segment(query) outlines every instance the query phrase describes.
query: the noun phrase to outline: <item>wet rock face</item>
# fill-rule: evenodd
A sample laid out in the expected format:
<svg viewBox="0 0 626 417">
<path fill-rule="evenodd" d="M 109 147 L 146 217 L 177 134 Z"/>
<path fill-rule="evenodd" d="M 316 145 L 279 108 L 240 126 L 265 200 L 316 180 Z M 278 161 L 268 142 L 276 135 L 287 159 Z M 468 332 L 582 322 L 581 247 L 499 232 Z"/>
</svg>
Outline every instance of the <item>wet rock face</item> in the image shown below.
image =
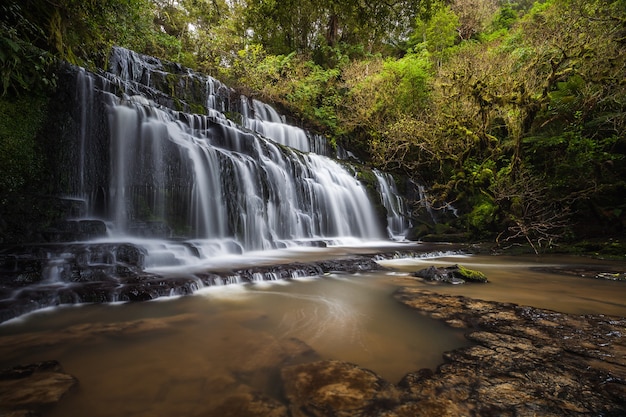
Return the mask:
<svg viewBox="0 0 626 417">
<path fill-rule="evenodd" d="M 144 272 L 145 249 L 129 243 L 75 243 L 71 244 L 53 244 L 14 246 L 0 248 L 0 322 L 40 308 L 59 305 L 91 302 L 140 301 L 155 298 L 162 295 L 170 295 L 172 287 L 180 288 L 180 293 L 188 293 L 193 291 L 191 282 L 176 282 L 166 288 L 159 276 Z"/>
<path fill-rule="evenodd" d="M 355 255 L 347 258 L 323 260 L 311 263 L 292 262 L 288 264 L 266 265 L 226 270 L 208 270 L 181 277 L 166 277 L 145 271 L 144 264 L 147 253 L 144 248 L 130 243 L 94 243 L 27 245 L 0 248 L 0 322 L 41 308 L 66 304 L 146 301 L 165 296 L 190 294 L 202 287 L 228 284 L 232 282 L 242 283 L 282 279 L 287 280 L 300 277 L 319 276 L 333 272 L 350 273 L 383 269 L 375 260 L 394 258 L 398 252 L 376 254 L 376 259 L 371 255 Z"/>
</svg>

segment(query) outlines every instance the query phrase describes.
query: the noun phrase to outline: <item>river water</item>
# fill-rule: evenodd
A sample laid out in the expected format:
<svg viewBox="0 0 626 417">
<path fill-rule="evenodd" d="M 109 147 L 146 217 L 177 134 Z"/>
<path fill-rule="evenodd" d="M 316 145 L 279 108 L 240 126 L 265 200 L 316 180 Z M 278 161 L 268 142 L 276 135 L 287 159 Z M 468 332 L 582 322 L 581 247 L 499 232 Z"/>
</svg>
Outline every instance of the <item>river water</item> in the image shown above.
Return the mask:
<svg viewBox="0 0 626 417">
<path fill-rule="evenodd" d="M 59 360 L 66 371 L 80 379 L 80 386 L 51 411 L 50 416 L 222 416 L 224 408 L 255 392 L 280 399 L 280 367 L 321 358 L 346 360 L 372 370 L 395 384 L 407 373 L 425 367 L 435 368 L 441 362 L 442 352 L 466 345 L 462 331 L 449 328 L 394 301 L 392 294 L 400 286 L 410 285 L 451 294 L 464 294 L 475 298 L 511 302 L 579 314 L 596 313 L 626 316 L 626 283 L 554 274 L 536 270 L 538 266 L 593 265 L 599 269 L 626 270 L 626 264 L 565 257 L 521 257 L 444 255 L 384 261 L 389 271 L 357 274 L 331 274 L 286 282 L 276 282 L 206 288 L 191 296 L 131 304 L 71 306 L 35 313 L 0 325 L 0 363 L 2 367 L 51 359 Z M 489 284 L 436 286 L 413 279 L 408 273 L 433 265 L 446 266 L 457 263 L 483 271 L 490 280 Z"/>
</svg>

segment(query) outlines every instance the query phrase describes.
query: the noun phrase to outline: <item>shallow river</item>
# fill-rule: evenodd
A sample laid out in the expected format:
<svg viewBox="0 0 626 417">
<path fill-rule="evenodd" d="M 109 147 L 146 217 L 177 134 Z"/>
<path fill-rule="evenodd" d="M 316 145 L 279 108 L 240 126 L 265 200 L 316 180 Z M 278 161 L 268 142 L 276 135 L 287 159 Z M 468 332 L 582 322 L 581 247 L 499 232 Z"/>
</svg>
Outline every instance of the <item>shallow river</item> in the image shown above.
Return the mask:
<svg viewBox="0 0 626 417">
<path fill-rule="evenodd" d="M 532 269 L 540 265 L 605 264 L 614 269 L 626 270 L 626 264 L 601 262 L 578 258 L 449 256 L 433 258 L 415 258 L 383 262 L 394 271 L 351 275 L 337 274 L 291 281 L 215 287 L 202 290 L 195 295 L 134 304 L 73 306 L 35 313 L 0 326 L 0 367 L 57 358 L 65 370 L 80 379 L 80 387 L 51 411 L 50 416 L 218 416 L 217 409 L 250 393 L 257 392 L 280 399 L 279 369 L 285 365 L 322 358 L 341 359 L 371 369 L 392 382 L 397 382 L 408 372 L 424 367 L 436 367 L 441 361 L 441 353 L 467 344 L 460 332 L 398 304 L 391 295 L 398 286 L 412 285 L 452 294 L 463 294 L 478 298 L 518 303 L 572 313 L 597 313 L 626 316 L 626 283 L 545 273 Z M 433 265 L 448 266 L 455 263 L 483 271 L 491 282 L 487 284 L 436 286 L 415 280 L 407 273 Z"/>
</svg>

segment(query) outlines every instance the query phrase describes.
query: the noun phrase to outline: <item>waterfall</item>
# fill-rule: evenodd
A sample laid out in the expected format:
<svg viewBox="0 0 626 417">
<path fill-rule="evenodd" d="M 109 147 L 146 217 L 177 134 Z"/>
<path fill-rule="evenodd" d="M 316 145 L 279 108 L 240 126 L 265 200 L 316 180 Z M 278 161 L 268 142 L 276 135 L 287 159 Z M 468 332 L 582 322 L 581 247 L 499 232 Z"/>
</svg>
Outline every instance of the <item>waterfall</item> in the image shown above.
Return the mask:
<svg viewBox="0 0 626 417">
<path fill-rule="evenodd" d="M 284 116 L 279 115 L 277 111 L 272 107 L 255 99 L 251 100 L 244 96 L 241 96 L 241 104 L 244 127 L 256 132 L 280 144 L 305 152 L 312 152 L 329 156 L 330 154 L 325 138 L 319 135 L 311 135 L 301 128 L 286 123 Z"/>
<path fill-rule="evenodd" d="M 121 48 L 113 48 L 109 70 L 96 73 L 66 64 L 58 73 L 59 84 L 47 146 L 52 200 L 51 213 L 59 213 L 59 219 L 41 231 L 42 245 L 28 245 L 0 254 L 0 266 L 10 285 L 0 298 L 0 322 L 41 307 L 87 302 L 141 301 L 164 296 L 190 294 L 204 286 L 320 275 L 328 271 L 371 268 L 370 261 L 324 266 L 309 262 L 313 254 L 338 256 L 397 244 L 407 229 L 406 210 L 390 175 L 358 167 L 356 157 L 339 148 L 331 151 L 325 138 L 295 125 L 268 104 L 240 95 L 216 79 Z M 383 206 L 388 216 L 384 222 Z"/>
<path fill-rule="evenodd" d="M 340 148 L 331 150 L 325 138 L 296 125 L 269 104 L 239 94 L 216 79 L 121 48 L 113 48 L 109 70 L 96 73 L 67 64 L 60 69 L 47 146 L 52 212 L 60 218 L 41 231 L 41 245 L 26 245 L 0 254 L 0 266 L 9 286 L 0 298 L 0 322 L 42 307 L 85 302 L 143 301 L 163 296 L 191 294 L 204 286 L 321 275 L 328 271 L 371 268 L 371 260 L 344 263 L 345 254 L 374 251 L 383 246 L 396 246 L 408 226 L 404 216 L 407 211 L 390 175 L 363 168 L 356 158 Z M 336 263 L 310 263 L 317 256 L 343 258 Z"/>
<path fill-rule="evenodd" d="M 387 214 L 387 230 L 389 237 L 398 240 L 403 240 L 410 225 L 406 216 L 408 210 L 405 201 L 399 194 L 393 178 L 390 174 L 384 173 L 377 170 L 373 170 L 377 180 L 382 203 L 386 210 Z"/>
<path fill-rule="evenodd" d="M 290 124 L 269 105 L 246 97 L 233 100 L 233 91 L 213 78 L 174 68 L 179 72 L 175 82 L 158 60 L 141 56 L 125 49 L 114 48 L 110 71 L 101 76 L 81 70 L 77 88 L 81 106 L 91 109 L 81 116 L 79 132 L 93 132 L 96 128 L 82 124 L 100 120 L 95 113 L 104 111 L 106 115 L 100 134 L 80 134 L 81 159 L 78 163 L 80 171 L 79 193 L 88 199 L 89 216 L 102 218 L 108 225 L 111 237 L 115 239 L 138 238 L 148 249 L 147 264 L 183 264 L 194 258 L 280 248 L 296 245 L 331 244 L 385 239 L 384 226 L 379 223 L 365 188 L 356 178 L 355 171 L 324 155 L 325 139 Z M 205 114 L 190 112 L 193 102 L 205 104 Z M 97 160 L 89 155 L 94 152 L 105 153 Z M 176 98 L 164 94 L 162 90 L 177 92 Z M 391 231 L 397 235 L 401 226 L 393 224 Z M 383 195 L 395 190 L 381 189 Z M 232 116 L 236 109 L 240 122 Z M 392 216 L 402 216 L 397 210 Z"/>
</svg>

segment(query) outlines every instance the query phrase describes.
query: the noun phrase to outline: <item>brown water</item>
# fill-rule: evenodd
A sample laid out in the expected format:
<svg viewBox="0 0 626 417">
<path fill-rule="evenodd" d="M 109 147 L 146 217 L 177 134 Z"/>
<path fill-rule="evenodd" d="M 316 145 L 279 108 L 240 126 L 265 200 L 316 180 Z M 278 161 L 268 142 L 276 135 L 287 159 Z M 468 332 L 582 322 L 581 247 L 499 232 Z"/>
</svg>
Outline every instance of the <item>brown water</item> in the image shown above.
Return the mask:
<svg viewBox="0 0 626 417">
<path fill-rule="evenodd" d="M 413 285 L 451 294 L 463 294 L 478 298 L 519 303 L 573 313 L 598 313 L 626 316 L 626 283 L 571 277 L 540 272 L 530 269 L 539 265 L 586 264 L 599 262 L 576 258 L 492 257 L 471 256 L 405 260 L 389 262 L 398 272 L 327 276 L 284 283 L 228 286 L 204 290 L 194 296 L 137 304 L 79 306 L 37 313 L 0 326 L 1 367 L 57 358 L 67 371 L 80 379 L 80 388 L 65 399 L 51 412 L 50 416 L 217 416 L 219 407 L 255 392 L 280 399 L 279 369 L 288 364 L 324 358 L 345 360 L 373 370 L 390 381 L 397 382 L 405 373 L 424 367 L 434 367 L 441 363 L 441 352 L 465 345 L 462 333 L 408 309 L 396 302 L 391 295 L 398 286 Z M 458 263 L 486 273 L 492 283 L 486 285 L 434 286 L 410 278 L 406 273 L 432 265 L 448 265 Z M 624 264 L 611 263 L 611 268 L 625 268 Z"/>
<path fill-rule="evenodd" d="M 491 283 L 485 285 L 454 285 L 438 286 L 421 283 L 415 283 L 413 279 L 406 278 L 397 280 L 399 285 L 422 285 L 431 290 L 447 294 L 462 295 L 493 301 L 509 302 L 576 314 L 602 314 L 626 316 L 626 283 L 592 278 L 595 274 L 587 273 L 587 278 L 544 272 L 539 268 L 578 268 L 587 267 L 601 271 L 626 271 L 626 262 L 607 261 L 567 256 L 472 256 L 445 256 L 434 259 L 411 259 L 386 262 L 385 266 L 392 267 L 400 271 L 414 271 L 431 266 L 449 266 L 457 263 L 472 269 L 484 272 Z"/>
</svg>

